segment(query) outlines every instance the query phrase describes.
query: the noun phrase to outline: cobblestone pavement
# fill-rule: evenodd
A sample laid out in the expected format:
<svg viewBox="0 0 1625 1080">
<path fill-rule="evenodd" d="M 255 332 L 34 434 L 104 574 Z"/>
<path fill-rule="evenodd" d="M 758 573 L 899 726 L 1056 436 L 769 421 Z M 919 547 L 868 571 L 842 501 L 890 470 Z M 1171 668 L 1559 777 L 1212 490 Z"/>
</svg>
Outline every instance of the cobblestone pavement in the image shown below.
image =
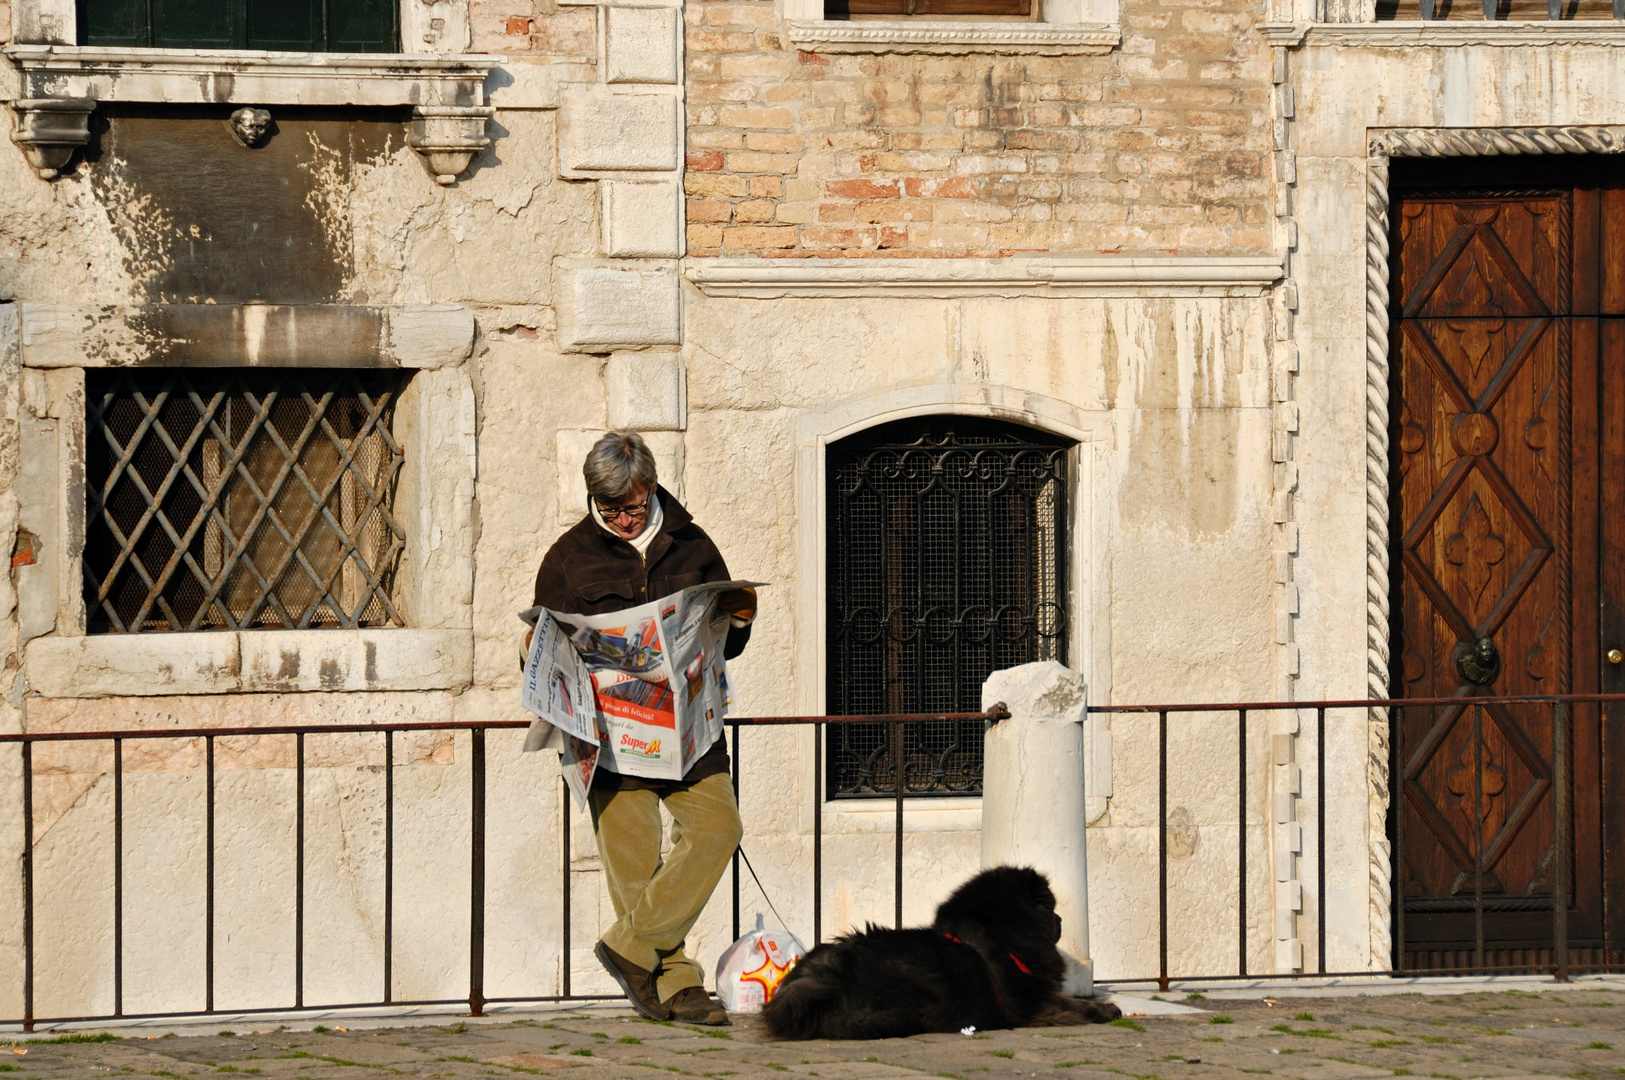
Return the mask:
<svg viewBox="0 0 1625 1080">
<path fill-rule="evenodd" d="M 1182 1002 L 1192 1008 L 1173 1015 L 1130 1015 L 1108 1026 L 939 1035 L 867 1042 L 775 1043 L 752 1017 L 720 1030 L 644 1021 L 621 1006 L 602 1004 L 506 1017 L 401 1026 L 401 1020 L 326 1020 L 331 1026 L 293 1030 L 262 1020 L 215 1033 L 184 1035 L 126 1028 L 116 1033 L 14 1035 L 0 1050 L 0 1070 L 13 1076 L 77 1078 L 113 1075 L 195 1077 L 242 1074 L 272 1078 L 396 1076 L 454 1078 L 569 1072 L 569 1080 L 652 1079 L 663 1071 L 691 1077 L 757 1079 L 779 1073 L 828 1080 L 889 1080 L 918 1077 L 976 1080 L 1019 1077 L 1076 1080 L 1241 1080 L 1242 1074 L 1309 1080 L 1410 1076 L 1455 1080 L 1482 1077 L 1602 1077 L 1625 1074 L 1625 979 L 1559 985 L 1529 981 L 1524 989 L 1362 995 L 1264 998 L 1262 990 L 1214 992 Z M 1169 1003 L 1119 997 L 1127 1011 L 1167 1009 Z"/>
</svg>

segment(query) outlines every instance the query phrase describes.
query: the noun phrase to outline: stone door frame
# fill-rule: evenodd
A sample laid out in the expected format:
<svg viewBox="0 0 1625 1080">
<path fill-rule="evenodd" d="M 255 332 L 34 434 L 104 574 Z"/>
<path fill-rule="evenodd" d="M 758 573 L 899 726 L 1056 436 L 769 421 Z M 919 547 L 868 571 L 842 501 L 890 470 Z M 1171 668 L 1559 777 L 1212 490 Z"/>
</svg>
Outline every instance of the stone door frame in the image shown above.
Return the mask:
<svg viewBox="0 0 1625 1080">
<path fill-rule="evenodd" d="M 1390 326 L 1390 160 L 1394 157 L 1475 157 L 1484 156 L 1625 153 L 1625 126 L 1566 126 L 1556 127 L 1436 128 L 1368 128 L 1366 203 L 1366 287 L 1367 615 L 1367 687 L 1369 698 L 1388 698 L 1391 655 L 1389 470 Z M 1374 968 L 1392 964 L 1393 855 L 1386 828 L 1390 799 L 1389 723 L 1386 709 L 1372 708 L 1368 720 L 1367 762 L 1371 962 Z"/>
</svg>

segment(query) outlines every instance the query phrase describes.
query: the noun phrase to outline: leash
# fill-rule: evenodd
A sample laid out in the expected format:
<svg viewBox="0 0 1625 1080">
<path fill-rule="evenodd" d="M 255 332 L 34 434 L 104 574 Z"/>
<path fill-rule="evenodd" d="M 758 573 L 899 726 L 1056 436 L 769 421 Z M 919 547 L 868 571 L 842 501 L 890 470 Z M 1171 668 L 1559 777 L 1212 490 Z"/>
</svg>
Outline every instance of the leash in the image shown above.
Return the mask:
<svg viewBox="0 0 1625 1080">
<path fill-rule="evenodd" d="M 742 846 L 737 849 L 763 898 L 785 931 L 793 936 L 793 932 L 789 930 L 786 922 L 778 912 L 770 897 L 763 887 L 757 874 Z"/>
</svg>

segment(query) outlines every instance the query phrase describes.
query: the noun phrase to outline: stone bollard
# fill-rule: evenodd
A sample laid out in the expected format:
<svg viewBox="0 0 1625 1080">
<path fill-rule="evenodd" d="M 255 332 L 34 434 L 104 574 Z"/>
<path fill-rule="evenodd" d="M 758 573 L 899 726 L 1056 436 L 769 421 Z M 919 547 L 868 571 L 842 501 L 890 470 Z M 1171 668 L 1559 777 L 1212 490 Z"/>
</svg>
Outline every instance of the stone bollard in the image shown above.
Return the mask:
<svg viewBox="0 0 1625 1080">
<path fill-rule="evenodd" d="M 981 846 L 981 866 L 1018 865 L 1031 866 L 1049 877 L 1063 924 L 1059 947 L 1069 962 L 1065 992 L 1077 996 L 1093 995 L 1093 972 L 1089 949 L 1087 890 L 1084 721 L 1088 693 L 1081 676 L 1055 661 L 1044 661 L 993 672 L 983 685 L 983 710 L 1003 701 L 1011 718 L 990 725 L 985 736 Z"/>
</svg>

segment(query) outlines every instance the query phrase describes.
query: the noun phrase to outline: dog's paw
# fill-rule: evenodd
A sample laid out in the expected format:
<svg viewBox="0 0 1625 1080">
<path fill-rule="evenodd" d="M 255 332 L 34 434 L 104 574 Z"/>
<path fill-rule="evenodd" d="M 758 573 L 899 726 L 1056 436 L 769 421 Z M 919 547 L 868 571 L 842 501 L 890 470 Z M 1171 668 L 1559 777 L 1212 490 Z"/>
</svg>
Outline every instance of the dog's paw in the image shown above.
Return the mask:
<svg viewBox="0 0 1625 1080">
<path fill-rule="evenodd" d="M 1086 1022 L 1093 1023 L 1108 1023 L 1121 1017 L 1123 1012 L 1117 1005 L 1103 998 L 1080 998 L 1075 1000 Z"/>
<path fill-rule="evenodd" d="M 1121 1010 L 1114 1004 L 1104 999 L 1088 998 L 1076 998 L 1057 994 L 1046 1003 L 1029 1022 L 1029 1026 L 1073 1026 L 1092 1023 L 1107 1023 L 1121 1016 Z"/>
</svg>

